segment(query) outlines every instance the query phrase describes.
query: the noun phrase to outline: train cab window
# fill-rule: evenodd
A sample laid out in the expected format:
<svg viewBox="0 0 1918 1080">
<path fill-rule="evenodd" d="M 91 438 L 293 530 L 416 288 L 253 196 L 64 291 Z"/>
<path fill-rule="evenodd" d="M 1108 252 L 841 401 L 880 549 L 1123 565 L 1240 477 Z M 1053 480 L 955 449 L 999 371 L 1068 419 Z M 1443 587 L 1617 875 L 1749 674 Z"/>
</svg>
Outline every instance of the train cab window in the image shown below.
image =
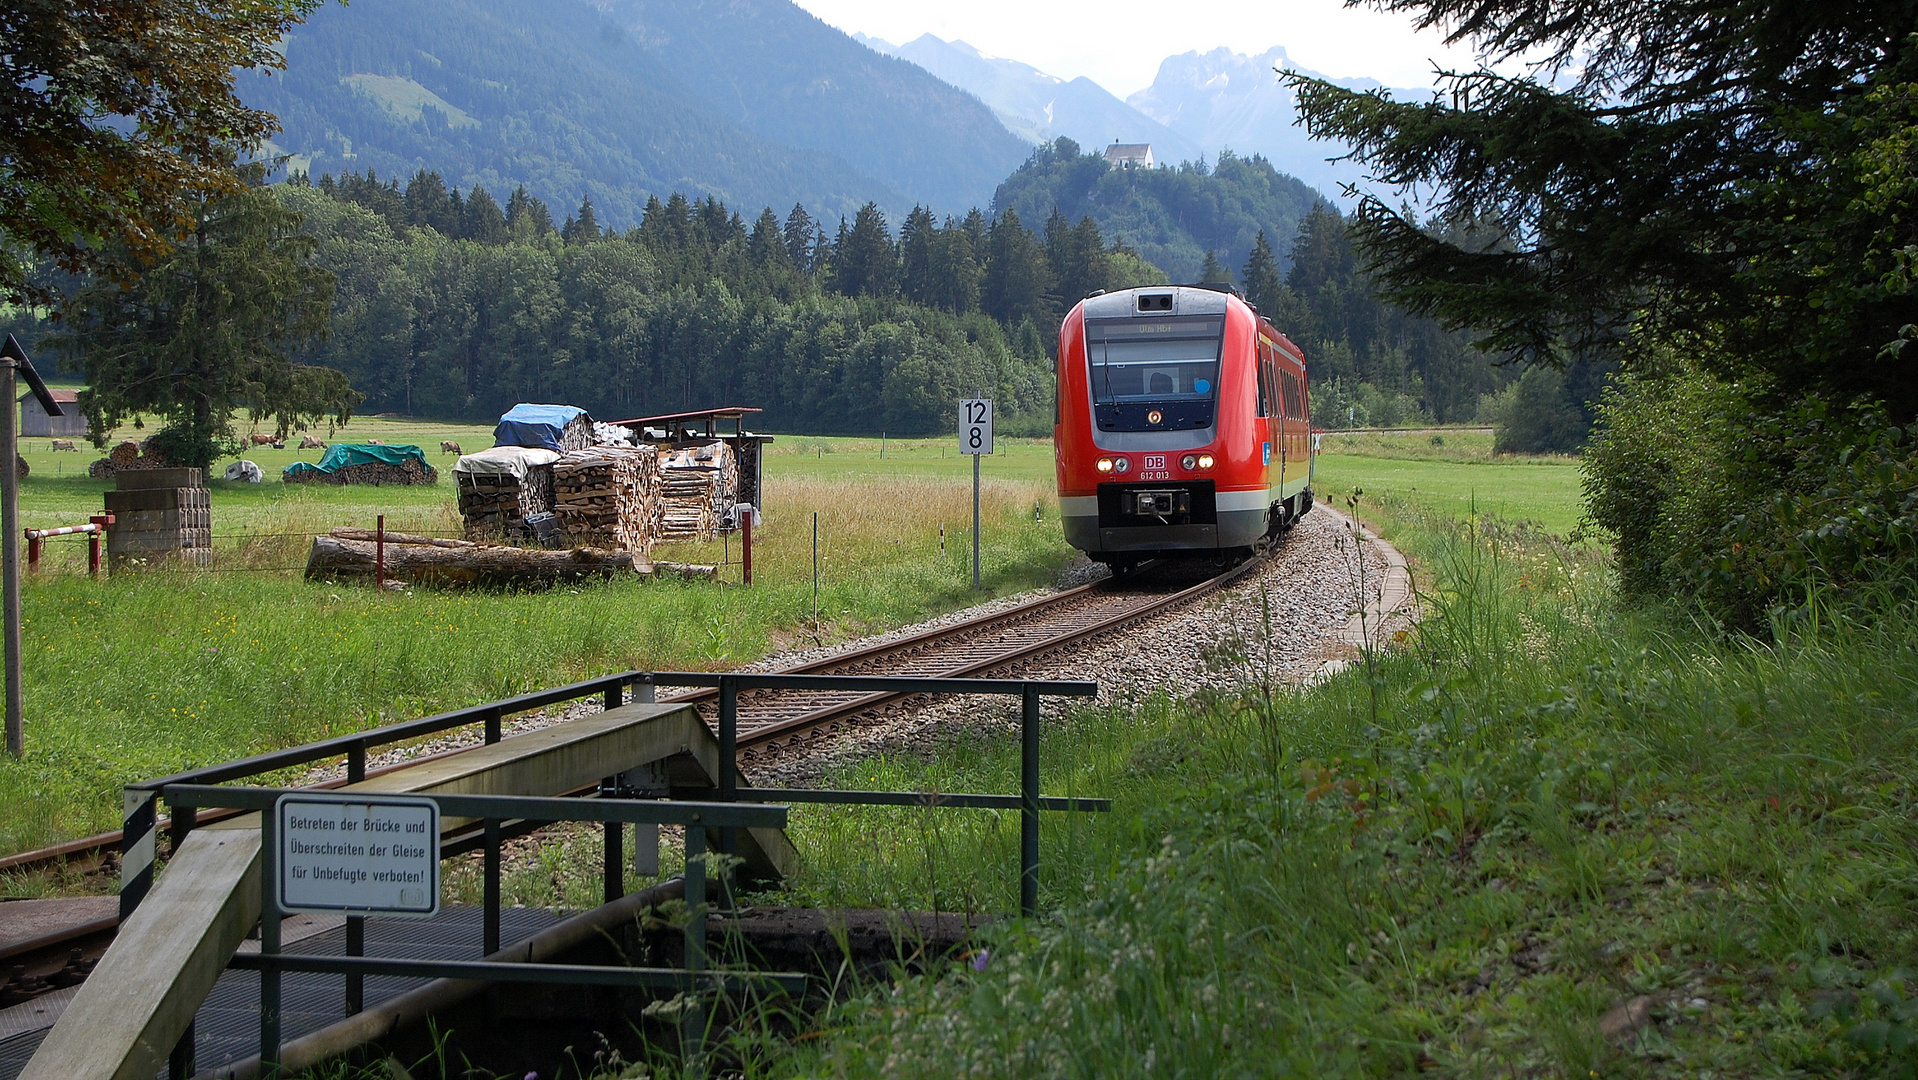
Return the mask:
<svg viewBox="0 0 1918 1080">
<path fill-rule="evenodd" d="M 1224 323 L 1223 316 L 1171 316 L 1160 318 L 1087 319 L 1086 324 L 1087 361 L 1096 420 L 1101 430 L 1120 431 L 1175 430 L 1210 427 L 1214 420 Z"/>
</svg>

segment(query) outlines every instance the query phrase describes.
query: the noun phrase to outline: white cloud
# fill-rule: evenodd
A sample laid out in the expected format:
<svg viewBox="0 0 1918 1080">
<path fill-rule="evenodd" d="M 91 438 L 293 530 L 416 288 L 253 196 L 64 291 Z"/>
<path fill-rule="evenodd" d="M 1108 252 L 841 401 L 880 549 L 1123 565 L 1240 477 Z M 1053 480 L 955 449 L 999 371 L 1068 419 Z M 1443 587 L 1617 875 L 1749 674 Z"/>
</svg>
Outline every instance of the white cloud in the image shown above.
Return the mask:
<svg viewBox="0 0 1918 1080">
<path fill-rule="evenodd" d="M 1455 68 L 1472 64 L 1469 50 L 1448 48 L 1436 31 L 1415 32 L 1410 17 L 1347 7 L 1339 0 L 1281 0 L 1277 2 L 1173 3 L 1166 0 L 1109 0 L 1096 4 L 1058 0 L 972 0 L 956 4 L 899 3 L 894 0 L 796 0 L 804 9 L 848 33 L 858 31 L 900 44 L 927 32 L 948 40 L 961 39 L 987 53 L 1015 59 L 1065 78 L 1085 75 L 1122 98 L 1152 83 L 1161 60 L 1169 55 L 1224 46 L 1254 56 L 1275 45 L 1283 46 L 1296 64 L 1335 77 L 1372 77 L 1394 86 L 1429 86 L 1434 63 Z"/>
</svg>

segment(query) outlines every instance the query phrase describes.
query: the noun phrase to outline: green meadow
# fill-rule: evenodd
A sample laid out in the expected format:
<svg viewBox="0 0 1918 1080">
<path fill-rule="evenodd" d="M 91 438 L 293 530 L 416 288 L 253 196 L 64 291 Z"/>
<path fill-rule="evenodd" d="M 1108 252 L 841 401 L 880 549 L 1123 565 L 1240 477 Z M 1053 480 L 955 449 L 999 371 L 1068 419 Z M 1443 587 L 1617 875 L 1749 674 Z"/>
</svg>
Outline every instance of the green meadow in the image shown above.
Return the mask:
<svg viewBox="0 0 1918 1080">
<path fill-rule="evenodd" d="M 125 782 L 625 668 L 724 668 L 752 661 L 777 649 L 860 636 L 978 602 L 970 586 L 971 463 L 946 439 L 882 440 L 779 435 L 767 450 L 766 524 L 755 533 L 755 587 L 633 580 L 540 593 L 420 590 L 379 595 L 364 587 L 305 581 L 301 574 L 312 535 L 339 525 L 370 526 L 382 514 L 392 530 L 457 534 L 446 438 L 471 451 L 491 444 L 489 428 L 358 417 L 335 438 L 417 444 L 443 471 L 437 486 L 283 485 L 277 475 L 292 460 L 317 460 L 322 451 L 251 449 L 270 479 L 259 485 L 212 480 L 216 558 L 212 571 L 156 571 L 91 581 L 83 574 L 85 538 L 49 540 L 45 567 L 25 587 L 27 756 L 0 764 L 0 854 L 116 827 L 119 787 Z M 1050 441 L 1003 438 L 982 464 L 987 596 L 1047 585 L 1073 556 L 1058 534 Z M 32 472 L 22 491 L 23 519 L 32 528 L 84 522 L 111 483 L 83 478 L 91 453 L 52 452 L 41 439 L 22 444 Z M 1320 467 L 1372 492 L 1387 467 L 1468 468 L 1497 475 L 1566 476 L 1565 468 L 1327 454 Z M 661 547 L 659 559 L 722 564 L 722 579 L 738 582 L 737 543 Z M 819 515 L 820 593 L 812 595 L 813 515 Z M 1570 521 L 1576 485 L 1564 481 L 1556 518 Z M 14 882 L 16 891 L 50 888 L 47 882 Z"/>
</svg>

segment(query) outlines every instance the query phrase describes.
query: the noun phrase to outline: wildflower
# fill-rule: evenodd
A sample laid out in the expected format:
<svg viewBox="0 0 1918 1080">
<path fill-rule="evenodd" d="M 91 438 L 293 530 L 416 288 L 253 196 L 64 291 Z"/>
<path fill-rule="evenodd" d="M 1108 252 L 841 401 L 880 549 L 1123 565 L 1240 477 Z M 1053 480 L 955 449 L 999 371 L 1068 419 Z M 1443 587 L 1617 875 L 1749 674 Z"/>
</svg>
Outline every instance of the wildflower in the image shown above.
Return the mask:
<svg viewBox="0 0 1918 1080">
<path fill-rule="evenodd" d="M 983 972 L 988 967 L 991 952 L 987 949 L 979 949 L 973 956 L 971 960 L 971 967 L 976 972 Z"/>
</svg>

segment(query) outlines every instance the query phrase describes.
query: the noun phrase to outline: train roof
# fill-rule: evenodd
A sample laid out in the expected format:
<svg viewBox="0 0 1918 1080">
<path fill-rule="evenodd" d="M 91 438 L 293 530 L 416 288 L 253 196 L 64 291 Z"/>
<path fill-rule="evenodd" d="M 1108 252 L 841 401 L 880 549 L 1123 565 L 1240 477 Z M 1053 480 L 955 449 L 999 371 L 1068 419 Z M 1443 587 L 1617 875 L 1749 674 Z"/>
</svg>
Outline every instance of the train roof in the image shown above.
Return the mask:
<svg viewBox="0 0 1918 1080">
<path fill-rule="evenodd" d="M 1222 314 L 1227 310 L 1229 294 L 1203 287 L 1186 285 L 1142 286 L 1091 297 L 1081 302 L 1084 313 L 1089 318 L 1117 318 L 1133 316 Z M 1146 297 L 1161 297 L 1171 295 L 1171 309 L 1142 307 L 1140 301 Z"/>
</svg>

